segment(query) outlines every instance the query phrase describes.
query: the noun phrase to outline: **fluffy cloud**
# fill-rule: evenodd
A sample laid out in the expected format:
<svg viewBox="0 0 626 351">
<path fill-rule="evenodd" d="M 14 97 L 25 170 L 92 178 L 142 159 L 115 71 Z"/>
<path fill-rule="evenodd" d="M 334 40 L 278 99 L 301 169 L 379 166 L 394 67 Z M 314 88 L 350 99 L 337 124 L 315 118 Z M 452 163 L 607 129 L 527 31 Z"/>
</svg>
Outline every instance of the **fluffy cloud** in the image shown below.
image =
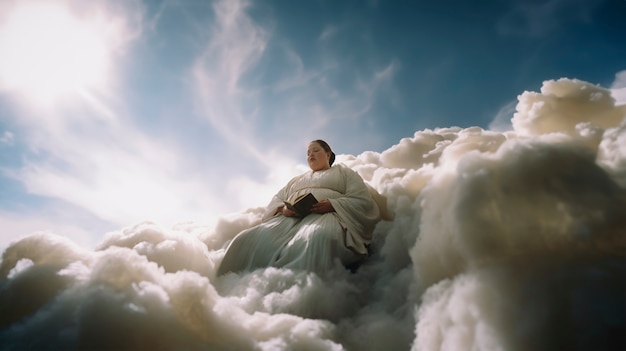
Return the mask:
<svg viewBox="0 0 626 351">
<path fill-rule="evenodd" d="M 615 99 L 617 104 L 622 105 L 626 104 L 626 70 L 622 70 L 616 74 L 616 78 L 611 87 L 611 91 L 612 95 Z"/>
<path fill-rule="evenodd" d="M 541 89 L 541 93 L 533 92 L 525 92 L 519 98 L 516 112 L 512 120 L 515 130 L 522 134 L 543 134 L 560 132 L 575 135 L 579 134 L 576 129 L 584 126 L 599 127 L 604 129 L 617 126 L 626 114 L 626 106 L 617 106 L 610 90 L 580 80 L 560 79 L 556 81 L 545 81 Z"/>
<path fill-rule="evenodd" d="M 210 226 L 187 221 L 168 229 L 147 221 L 107 234 L 94 250 L 84 249 L 64 237 L 50 234 L 34 234 L 13 243 L 4 251 L 0 265 L 0 344 L 2 349 L 83 348 L 133 349 L 350 350 L 487 350 L 622 349 L 626 344 L 623 332 L 626 321 L 624 266 L 626 212 L 625 111 L 614 103 L 606 89 L 576 80 L 546 81 L 540 93 L 526 92 L 520 95 L 512 131 L 499 132 L 473 128 L 447 128 L 419 131 L 383 152 L 365 152 L 357 156 L 342 155 L 337 159 L 359 172 L 366 181 L 387 197 L 389 209 L 395 213 L 394 220 L 381 222 L 376 229 L 370 259 L 355 273 L 337 270 L 322 277 L 313 273 L 270 268 L 238 275 L 214 276 L 226 244 L 240 231 L 259 222 L 262 210 L 254 209 L 222 217 Z"/>
</svg>

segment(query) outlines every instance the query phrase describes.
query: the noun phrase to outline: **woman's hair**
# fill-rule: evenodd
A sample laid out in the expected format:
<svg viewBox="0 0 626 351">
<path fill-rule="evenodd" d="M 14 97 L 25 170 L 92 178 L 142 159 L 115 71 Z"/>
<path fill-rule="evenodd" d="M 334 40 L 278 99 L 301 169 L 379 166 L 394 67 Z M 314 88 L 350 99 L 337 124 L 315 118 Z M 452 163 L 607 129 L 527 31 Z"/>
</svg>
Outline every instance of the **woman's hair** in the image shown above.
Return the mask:
<svg viewBox="0 0 626 351">
<path fill-rule="evenodd" d="M 329 165 L 333 166 L 332 165 L 334 162 L 335 158 L 335 154 L 331 149 L 328 143 L 323 140 L 319 139 L 317 140 L 311 141 L 317 143 L 324 149 L 325 152 L 329 152 L 331 153 L 329 161 Z"/>
</svg>

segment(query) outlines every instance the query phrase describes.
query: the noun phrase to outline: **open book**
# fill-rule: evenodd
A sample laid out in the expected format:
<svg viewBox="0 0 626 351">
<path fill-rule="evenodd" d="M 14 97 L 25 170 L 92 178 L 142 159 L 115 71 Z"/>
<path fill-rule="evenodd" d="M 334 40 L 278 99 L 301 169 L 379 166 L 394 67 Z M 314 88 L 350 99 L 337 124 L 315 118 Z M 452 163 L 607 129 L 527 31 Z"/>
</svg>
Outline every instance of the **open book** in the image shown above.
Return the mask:
<svg viewBox="0 0 626 351">
<path fill-rule="evenodd" d="M 284 203 L 286 207 L 296 212 L 298 216 L 303 217 L 311 213 L 311 209 L 312 205 L 318 202 L 314 195 L 310 193 L 305 194 L 299 197 L 292 203 L 285 201 Z"/>
</svg>

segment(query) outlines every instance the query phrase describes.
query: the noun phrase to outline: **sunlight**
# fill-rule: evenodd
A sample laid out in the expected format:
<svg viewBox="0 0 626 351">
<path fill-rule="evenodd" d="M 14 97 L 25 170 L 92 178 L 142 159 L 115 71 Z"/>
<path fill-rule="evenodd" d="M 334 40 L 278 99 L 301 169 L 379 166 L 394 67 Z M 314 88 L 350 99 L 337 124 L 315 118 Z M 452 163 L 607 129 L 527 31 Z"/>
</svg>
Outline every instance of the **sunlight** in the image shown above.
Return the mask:
<svg viewBox="0 0 626 351">
<path fill-rule="evenodd" d="M 101 20 L 79 18 L 68 9 L 64 3 L 38 2 L 20 2 L 4 19 L 4 23 L 0 23 L 0 89 L 13 91 L 42 102 L 55 102 L 62 97 L 81 90 L 99 87 L 106 83 L 109 59 L 106 28 Z"/>
</svg>

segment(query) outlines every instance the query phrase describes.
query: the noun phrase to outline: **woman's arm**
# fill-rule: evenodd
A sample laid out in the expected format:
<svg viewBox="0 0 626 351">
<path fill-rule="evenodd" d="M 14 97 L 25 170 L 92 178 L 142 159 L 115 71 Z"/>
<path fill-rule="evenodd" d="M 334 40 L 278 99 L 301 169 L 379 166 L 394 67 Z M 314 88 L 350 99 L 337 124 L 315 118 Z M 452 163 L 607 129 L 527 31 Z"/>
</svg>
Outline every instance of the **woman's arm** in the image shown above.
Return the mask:
<svg viewBox="0 0 626 351">
<path fill-rule="evenodd" d="M 342 225 L 345 229 L 345 239 L 346 245 L 358 253 L 367 254 L 367 249 L 365 245 L 371 241 L 374 228 L 377 222 L 380 220 L 378 207 L 372 198 L 366 184 L 358 173 L 347 167 L 343 166 L 342 170 L 345 183 L 345 192 L 342 197 L 330 199 L 333 207 L 338 216 Z"/>
</svg>

